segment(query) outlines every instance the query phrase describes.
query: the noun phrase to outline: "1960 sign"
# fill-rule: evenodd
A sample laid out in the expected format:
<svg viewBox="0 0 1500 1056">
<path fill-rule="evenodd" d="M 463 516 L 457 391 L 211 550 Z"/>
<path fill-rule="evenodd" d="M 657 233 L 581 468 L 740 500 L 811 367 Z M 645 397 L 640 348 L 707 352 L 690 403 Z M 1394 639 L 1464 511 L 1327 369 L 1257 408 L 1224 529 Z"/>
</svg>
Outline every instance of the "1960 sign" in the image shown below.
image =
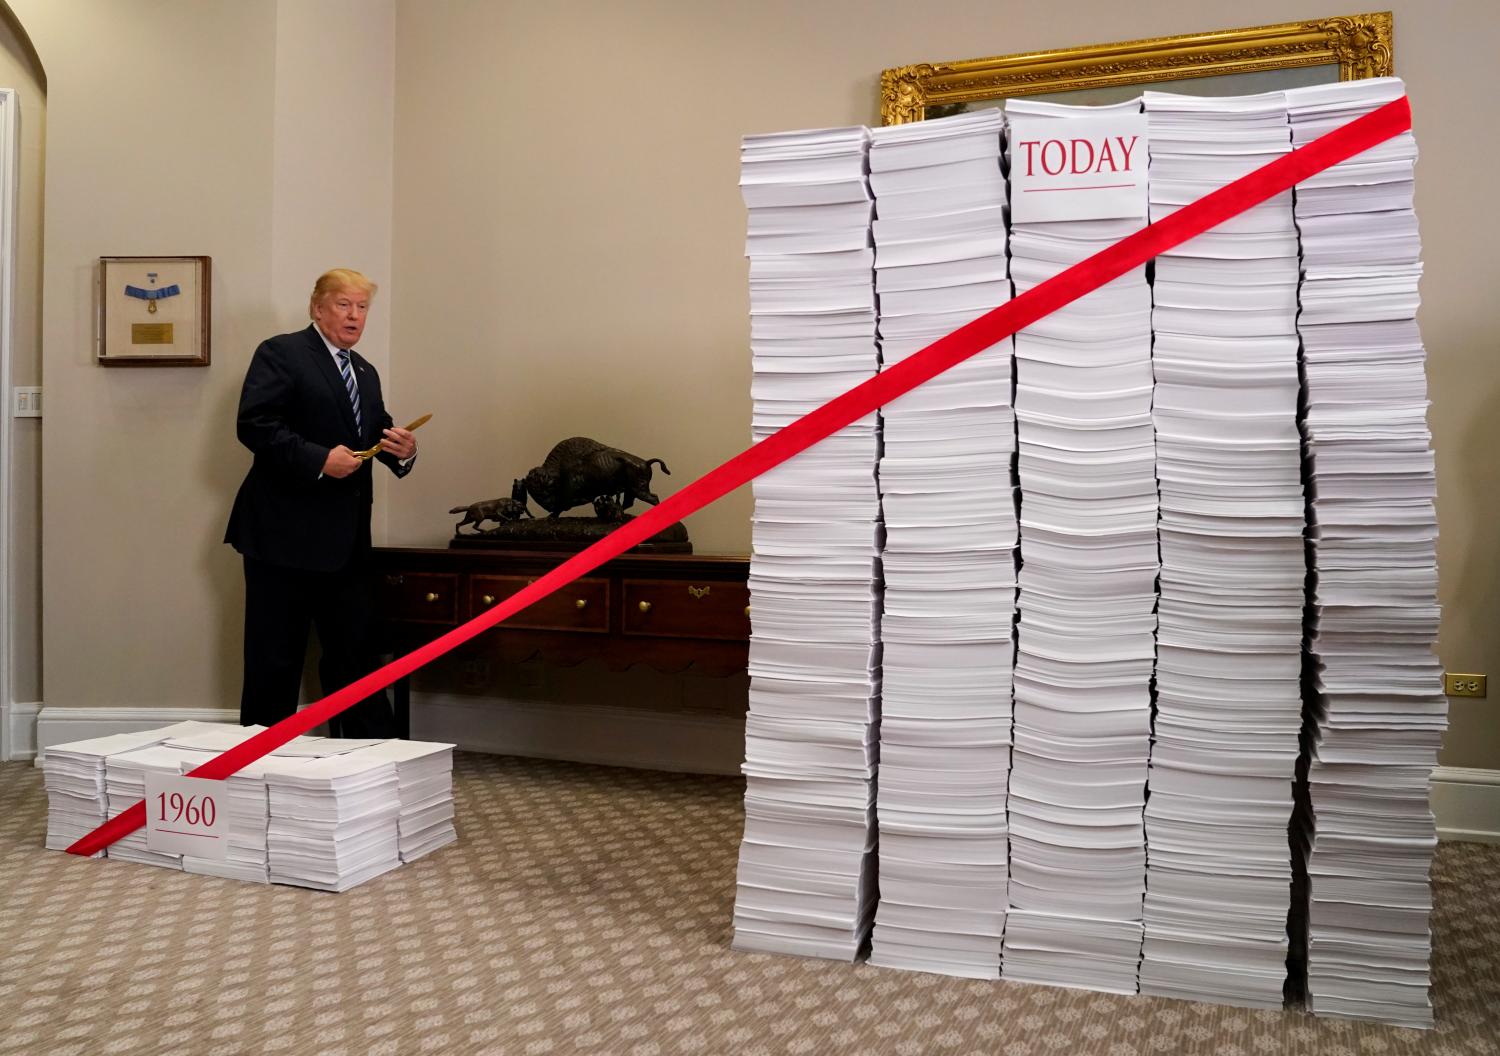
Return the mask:
<svg viewBox="0 0 1500 1056">
<path fill-rule="evenodd" d="M 148 849 L 166 854 L 180 854 L 203 859 L 224 860 L 227 854 L 226 787 L 223 781 L 147 771 L 145 775 L 147 820 L 146 837 Z"/>
</svg>

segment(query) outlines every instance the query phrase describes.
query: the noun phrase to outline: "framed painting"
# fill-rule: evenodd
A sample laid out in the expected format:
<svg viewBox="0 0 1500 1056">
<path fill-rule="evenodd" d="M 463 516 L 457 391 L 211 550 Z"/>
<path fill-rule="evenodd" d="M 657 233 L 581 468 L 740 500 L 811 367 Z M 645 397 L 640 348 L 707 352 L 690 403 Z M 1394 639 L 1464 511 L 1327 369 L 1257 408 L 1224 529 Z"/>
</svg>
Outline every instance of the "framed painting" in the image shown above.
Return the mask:
<svg viewBox="0 0 1500 1056">
<path fill-rule="evenodd" d="M 918 63 L 884 70 L 881 77 L 882 125 L 907 123 L 983 107 L 1002 106 L 1008 96 L 1038 96 L 1089 105 L 1119 102 L 1148 89 L 1207 95 L 1239 95 L 1317 83 L 1391 75 L 1393 71 L 1393 17 L 1388 11 L 1280 24 L 957 61 Z"/>
</svg>

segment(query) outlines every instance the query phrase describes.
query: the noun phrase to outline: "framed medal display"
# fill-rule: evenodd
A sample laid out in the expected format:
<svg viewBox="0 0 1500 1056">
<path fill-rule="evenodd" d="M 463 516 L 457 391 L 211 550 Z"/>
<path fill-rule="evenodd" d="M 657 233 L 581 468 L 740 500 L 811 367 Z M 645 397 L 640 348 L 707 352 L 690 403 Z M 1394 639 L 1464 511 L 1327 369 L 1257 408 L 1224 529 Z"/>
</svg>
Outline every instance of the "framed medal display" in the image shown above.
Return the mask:
<svg viewBox="0 0 1500 1056">
<path fill-rule="evenodd" d="M 98 325 L 97 332 L 97 361 L 106 366 L 207 366 L 210 361 L 210 306 L 211 258 L 207 256 L 101 256 L 97 278 Z"/>
</svg>

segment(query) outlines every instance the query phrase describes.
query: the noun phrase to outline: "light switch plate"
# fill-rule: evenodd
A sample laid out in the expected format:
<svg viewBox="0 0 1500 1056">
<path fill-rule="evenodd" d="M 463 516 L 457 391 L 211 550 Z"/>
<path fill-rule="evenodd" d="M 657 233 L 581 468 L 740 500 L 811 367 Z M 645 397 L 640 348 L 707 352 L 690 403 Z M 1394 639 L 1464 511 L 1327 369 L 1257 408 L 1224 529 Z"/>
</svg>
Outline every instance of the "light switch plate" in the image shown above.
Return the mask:
<svg viewBox="0 0 1500 1056">
<path fill-rule="evenodd" d="M 18 386 L 13 388 L 14 396 L 13 412 L 15 417 L 20 418 L 34 417 L 38 418 L 42 416 L 42 390 L 40 386 Z"/>
</svg>

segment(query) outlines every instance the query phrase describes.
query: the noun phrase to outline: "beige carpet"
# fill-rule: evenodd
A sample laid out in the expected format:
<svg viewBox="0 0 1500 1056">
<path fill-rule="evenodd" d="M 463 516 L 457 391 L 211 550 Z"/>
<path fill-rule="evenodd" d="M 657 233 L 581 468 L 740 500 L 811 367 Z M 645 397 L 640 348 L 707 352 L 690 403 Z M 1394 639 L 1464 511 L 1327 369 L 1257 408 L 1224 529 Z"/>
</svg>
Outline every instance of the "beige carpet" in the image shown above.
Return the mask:
<svg viewBox="0 0 1500 1056">
<path fill-rule="evenodd" d="M 185 875 L 145 866 L 85 860 L 41 849 L 46 809 L 40 771 L 26 764 L 0 764 L 0 1053 L 4 1056 L 226 1054 L 670 1054 L 874 1053 L 1033 1056 L 1192 1054 L 1250 1056 L 1432 1053 L 1441 1056 L 1500 1054 L 1500 846 L 1444 844 L 1436 859 L 1435 1033 L 1318 1019 L 1300 1012 L 1250 1012 L 1215 1006 L 935 976 L 730 951 L 729 947 L 742 787 L 738 780 L 461 754 L 456 778 L 461 843 L 341 896 Z"/>
</svg>

